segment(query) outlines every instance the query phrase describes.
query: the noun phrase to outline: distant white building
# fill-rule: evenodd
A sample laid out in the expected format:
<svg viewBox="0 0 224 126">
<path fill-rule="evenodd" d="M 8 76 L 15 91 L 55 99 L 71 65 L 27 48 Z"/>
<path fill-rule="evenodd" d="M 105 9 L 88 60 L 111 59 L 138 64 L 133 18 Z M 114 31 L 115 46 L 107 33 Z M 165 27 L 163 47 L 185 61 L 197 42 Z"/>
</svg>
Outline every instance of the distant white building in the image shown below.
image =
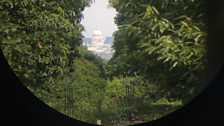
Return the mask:
<svg viewBox="0 0 224 126">
<path fill-rule="evenodd" d="M 104 43 L 105 39 L 104 40 L 103 34 L 99 29 L 98 27 L 97 29 L 93 31 L 91 44 L 85 44 L 84 42 L 84 44 L 87 48 L 90 51 L 94 54 L 97 55 L 106 60 L 110 60 L 112 58 L 114 51 L 114 49 L 113 51 L 110 44 L 106 44 Z"/>
<path fill-rule="evenodd" d="M 92 45 L 92 46 L 97 47 L 103 46 L 104 44 L 104 38 L 102 32 L 97 28 L 93 33 L 92 38 L 92 43 L 91 41 Z"/>
</svg>

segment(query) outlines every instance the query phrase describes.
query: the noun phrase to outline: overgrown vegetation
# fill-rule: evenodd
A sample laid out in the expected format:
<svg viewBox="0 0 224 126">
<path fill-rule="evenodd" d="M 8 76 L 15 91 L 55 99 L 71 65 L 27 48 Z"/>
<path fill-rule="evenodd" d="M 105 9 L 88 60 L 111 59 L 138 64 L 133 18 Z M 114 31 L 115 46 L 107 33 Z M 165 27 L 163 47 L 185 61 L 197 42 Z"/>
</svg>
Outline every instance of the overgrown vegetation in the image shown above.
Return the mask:
<svg viewBox="0 0 224 126">
<path fill-rule="evenodd" d="M 200 80 L 206 61 L 206 33 L 204 7 L 204 2 L 201 0 L 110 0 L 110 6 L 114 7 L 117 11 L 116 22 L 118 29 L 114 34 L 114 42 L 113 47 L 115 51 L 113 58 L 109 61 L 105 61 L 89 52 L 81 45 L 83 28 L 80 22 L 82 18 L 82 12 L 86 6 L 91 4 L 92 0 L 68 0 L 64 1 L 32 0 L 2 0 L 0 3 L 0 46 L 4 54 L 10 65 L 20 79 L 36 96 L 55 109 L 65 114 L 80 120 L 95 123 L 97 119 L 102 120 L 102 125 L 116 125 L 121 124 L 125 125 L 144 122 L 156 119 L 173 111 L 189 101 L 200 92 L 205 85 L 201 84 Z"/>
</svg>

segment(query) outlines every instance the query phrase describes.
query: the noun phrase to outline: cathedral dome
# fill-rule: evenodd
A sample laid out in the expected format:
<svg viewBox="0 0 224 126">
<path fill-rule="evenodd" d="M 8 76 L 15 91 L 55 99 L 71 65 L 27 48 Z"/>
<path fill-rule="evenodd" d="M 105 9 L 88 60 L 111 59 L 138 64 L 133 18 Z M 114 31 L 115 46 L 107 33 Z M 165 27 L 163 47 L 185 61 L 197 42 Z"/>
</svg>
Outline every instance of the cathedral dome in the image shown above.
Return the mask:
<svg viewBox="0 0 224 126">
<path fill-rule="evenodd" d="M 97 29 L 97 31 L 96 29 L 93 33 L 93 36 L 103 36 L 103 35 L 101 31 Z"/>
</svg>

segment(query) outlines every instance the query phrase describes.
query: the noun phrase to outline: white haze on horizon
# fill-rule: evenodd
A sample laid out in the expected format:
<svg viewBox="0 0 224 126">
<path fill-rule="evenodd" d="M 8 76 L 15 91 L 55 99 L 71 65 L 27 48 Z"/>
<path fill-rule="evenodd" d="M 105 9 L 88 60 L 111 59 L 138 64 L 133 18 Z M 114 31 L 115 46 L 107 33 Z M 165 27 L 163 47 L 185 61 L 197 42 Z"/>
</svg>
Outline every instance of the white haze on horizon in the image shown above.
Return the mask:
<svg viewBox="0 0 224 126">
<path fill-rule="evenodd" d="M 115 17 L 117 12 L 116 11 L 114 8 L 110 7 L 108 7 L 108 0 L 94 0 L 96 1 L 92 3 L 90 7 L 86 7 L 83 13 L 84 17 L 84 18 L 81 22 L 82 25 L 84 26 L 85 30 L 83 33 L 84 37 L 92 37 L 92 34 L 94 30 L 98 27 L 102 32 L 105 37 L 108 36 L 112 36 L 113 32 L 117 30 L 117 27 L 115 23 L 114 22 L 114 17 Z"/>
</svg>

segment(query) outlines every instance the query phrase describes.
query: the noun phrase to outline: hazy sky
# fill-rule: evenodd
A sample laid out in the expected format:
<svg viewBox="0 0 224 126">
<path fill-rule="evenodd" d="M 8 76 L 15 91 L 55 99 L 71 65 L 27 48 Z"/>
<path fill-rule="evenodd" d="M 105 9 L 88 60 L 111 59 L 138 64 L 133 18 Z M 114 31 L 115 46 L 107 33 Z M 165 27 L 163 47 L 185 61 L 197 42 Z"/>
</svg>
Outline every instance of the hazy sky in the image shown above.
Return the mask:
<svg viewBox="0 0 224 126">
<path fill-rule="evenodd" d="M 112 36 L 112 34 L 116 29 L 117 31 L 117 27 L 114 23 L 114 17 L 116 16 L 116 12 L 115 9 L 111 8 L 108 7 L 108 0 L 95 0 L 91 6 L 86 8 L 83 13 L 84 14 L 84 18 L 81 23 L 83 24 L 85 28 L 85 32 L 83 32 L 83 35 L 86 37 L 91 37 L 94 30 L 98 27 L 102 31 L 104 36 Z"/>
</svg>

